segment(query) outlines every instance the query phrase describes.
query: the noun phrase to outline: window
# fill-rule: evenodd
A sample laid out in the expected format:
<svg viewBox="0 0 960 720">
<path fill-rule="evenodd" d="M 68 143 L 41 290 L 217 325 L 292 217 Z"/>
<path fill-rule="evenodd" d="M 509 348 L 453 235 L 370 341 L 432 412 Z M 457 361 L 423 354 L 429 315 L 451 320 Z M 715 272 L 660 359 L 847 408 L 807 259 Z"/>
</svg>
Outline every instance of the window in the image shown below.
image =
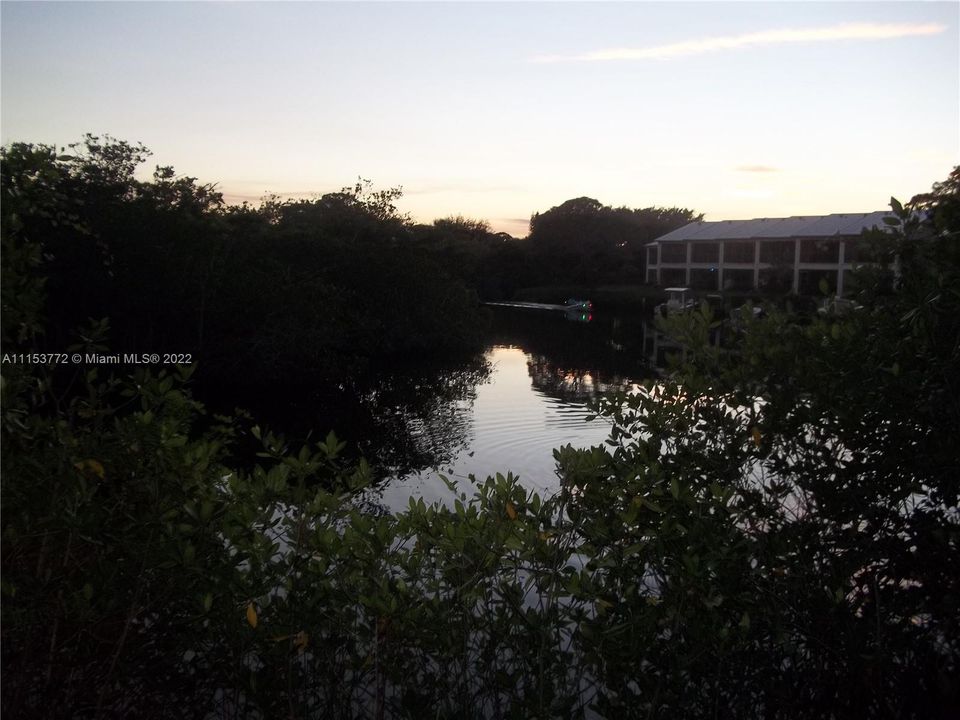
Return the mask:
<svg viewBox="0 0 960 720">
<path fill-rule="evenodd" d="M 696 242 L 692 244 L 692 262 L 697 263 L 719 263 L 719 247 L 718 243 Z"/>
<path fill-rule="evenodd" d="M 878 245 L 876 243 L 860 239 L 849 239 L 845 241 L 844 263 L 880 262 L 880 254 Z"/>
<path fill-rule="evenodd" d="M 835 239 L 805 239 L 801 241 L 800 260 L 803 263 L 839 263 L 839 241 Z"/>
<path fill-rule="evenodd" d="M 716 291 L 718 288 L 718 273 L 715 268 L 711 269 L 704 269 L 691 269 L 690 274 L 690 287 L 700 290 Z"/>
<path fill-rule="evenodd" d="M 753 270 L 741 269 L 724 269 L 724 278 L 723 291 L 749 291 L 753 289 Z"/>
<path fill-rule="evenodd" d="M 760 243 L 760 262 L 780 266 L 788 266 L 792 267 L 794 263 L 794 241 L 764 241 Z"/>
<path fill-rule="evenodd" d="M 685 269 L 673 268 L 674 269 L 666 268 L 660 270 L 660 285 L 667 287 L 668 286 L 684 286 L 686 283 L 686 273 Z"/>
<path fill-rule="evenodd" d="M 647 248 L 647 262 L 648 266 L 657 264 L 658 250 L 657 246 Z"/>
<path fill-rule="evenodd" d="M 661 259 L 662 263 L 686 263 L 687 253 L 687 248 L 685 244 L 681 243 L 666 243 L 661 246 Z"/>
<path fill-rule="evenodd" d="M 860 241 L 854 240 L 845 240 L 844 259 L 844 263 L 852 263 L 864 260 L 864 256 L 869 253 L 864 252 L 866 249 Z"/>
<path fill-rule="evenodd" d="M 793 272 L 791 268 L 776 267 L 771 268 L 763 268 L 759 270 L 758 285 L 759 289 L 768 293 L 789 293 L 792 287 Z"/>
<path fill-rule="evenodd" d="M 728 242 L 724 244 L 724 264 L 734 264 L 738 263 L 751 264 L 754 262 L 755 242 Z"/>
<path fill-rule="evenodd" d="M 827 294 L 832 294 L 836 292 L 837 272 L 833 270 L 801 270 L 799 274 L 799 283 L 798 292 L 803 295 L 809 295 L 816 296 L 823 295 L 823 288 L 820 287 L 821 280 L 825 281 Z"/>
</svg>

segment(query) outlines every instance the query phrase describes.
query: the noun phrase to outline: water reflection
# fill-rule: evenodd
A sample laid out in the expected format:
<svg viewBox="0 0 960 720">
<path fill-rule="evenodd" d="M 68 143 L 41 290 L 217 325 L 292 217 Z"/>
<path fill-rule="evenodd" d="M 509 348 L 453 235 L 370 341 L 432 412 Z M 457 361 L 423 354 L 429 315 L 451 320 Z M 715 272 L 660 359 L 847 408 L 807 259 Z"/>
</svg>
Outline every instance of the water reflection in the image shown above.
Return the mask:
<svg viewBox="0 0 960 720">
<path fill-rule="evenodd" d="M 397 509 L 406 506 L 409 497 L 423 497 L 426 502 L 450 500 L 451 495 L 439 474 L 462 482 L 462 491 L 472 493 L 467 479 L 471 474 L 481 479 L 497 473 L 510 471 L 519 476 L 524 485 L 549 495 L 559 487 L 554 470 L 553 449 L 569 443 L 580 448 L 603 443 L 609 432 L 609 426 L 603 419 L 587 423 L 590 411 L 584 399 L 549 393 L 538 387 L 531 375 L 533 356 L 517 346 L 491 347 L 486 356 L 492 369 L 489 381 L 478 387 L 476 396 L 469 410 L 469 440 L 452 461 L 438 467 L 407 474 L 377 488 L 378 500 L 386 507 Z"/>
<path fill-rule="evenodd" d="M 635 384 L 635 380 L 616 373 L 609 373 L 596 368 L 568 367 L 558 365 L 545 355 L 533 354 L 527 364 L 533 387 L 545 394 L 564 400 L 586 403 L 595 400 L 598 396 L 619 391 L 626 392 Z"/>
<path fill-rule="evenodd" d="M 364 377 L 318 384 L 309 388 L 272 389 L 268 394 L 251 388 L 237 404 L 249 411 L 265 426 L 284 435 L 290 448 L 317 441 L 332 431 L 345 443 L 348 456 L 366 458 L 378 477 L 388 478 L 449 462 L 468 444 L 471 408 L 479 386 L 488 381 L 492 367 L 483 353 L 442 364 L 401 364 Z M 238 453 L 255 462 L 255 453 L 262 449 L 257 441 L 247 437 L 248 444 L 238 448 Z"/>
<path fill-rule="evenodd" d="M 463 492 L 471 493 L 467 479 L 471 474 L 481 479 L 499 472 L 513 472 L 525 486 L 550 495 L 559 488 L 552 450 L 567 444 L 583 448 L 604 443 L 611 427 L 603 417 L 588 423 L 587 418 L 593 414 L 589 403 L 605 393 L 630 390 L 651 372 L 643 358 L 643 333 L 641 320 L 595 316 L 591 322 L 569 323 L 562 314 L 499 310 L 495 314 L 486 360 L 492 370 L 487 382 L 477 386 L 475 397 L 465 416 L 466 441 L 451 460 L 437 467 L 404 474 L 376 489 L 377 498 L 384 506 L 396 509 L 405 507 L 410 497 L 423 497 L 426 502 L 451 500 L 451 494 L 439 474 L 460 481 Z"/>
<path fill-rule="evenodd" d="M 640 377 L 648 374 L 648 369 L 643 354 L 643 320 L 642 316 L 591 314 L 588 321 L 569 320 L 561 313 L 541 313 L 518 310 L 499 309 L 494 312 L 488 343 L 492 347 L 519 347 L 534 356 L 548 359 L 557 366 L 572 369 L 588 369 L 608 375 Z"/>
<path fill-rule="evenodd" d="M 593 315 L 591 311 L 584 309 L 577 308 L 566 310 L 564 313 L 565 320 L 569 322 L 587 323 L 593 321 Z"/>
<path fill-rule="evenodd" d="M 359 433 L 359 449 L 363 455 L 394 476 L 449 462 L 468 445 L 472 408 L 479 386 L 490 380 L 491 366 L 487 356 L 478 355 L 458 365 L 441 367 L 418 367 L 399 370 L 379 380 L 362 395 L 360 403 L 366 431 Z"/>
<path fill-rule="evenodd" d="M 645 358 L 652 367 L 660 369 L 668 367 L 670 356 L 679 356 L 683 361 L 686 356 L 686 348 L 682 345 L 659 330 L 654 322 L 642 322 L 643 353 Z"/>
<path fill-rule="evenodd" d="M 688 348 L 683 344 L 660 330 L 655 321 L 645 321 L 641 324 L 642 352 L 643 356 L 649 367 L 659 372 L 671 365 L 671 358 L 677 359 L 681 362 L 687 361 Z M 722 326 L 718 324 L 715 328 L 711 329 L 708 336 L 709 343 L 715 347 L 720 345 L 722 338 Z"/>
<path fill-rule="evenodd" d="M 525 485 L 548 494 L 558 489 L 552 450 L 566 444 L 581 448 L 604 443 L 610 427 L 603 419 L 588 423 L 589 403 L 607 392 L 626 391 L 652 373 L 644 358 L 644 332 L 642 319 L 596 314 L 589 321 L 569 320 L 561 313 L 498 309 L 492 313 L 486 353 L 443 365 L 425 365 L 412 358 L 408 364 L 384 369 L 362 380 L 271 398 L 258 408 L 251 397 L 246 404 L 259 417 L 271 416 L 263 410 L 273 408 L 274 427 L 284 429 L 293 448 L 302 440 L 322 438 L 331 428 L 358 455 L 364 455 L 384 480 L 371 491 L 369 501 L 394 509 L 405 507 L 411 495 L 429 501 L 451 497 L 439 473 L 464 481 L 471 473 L 481 479 L 498 472 L 518 474 Z"/>
</svg>

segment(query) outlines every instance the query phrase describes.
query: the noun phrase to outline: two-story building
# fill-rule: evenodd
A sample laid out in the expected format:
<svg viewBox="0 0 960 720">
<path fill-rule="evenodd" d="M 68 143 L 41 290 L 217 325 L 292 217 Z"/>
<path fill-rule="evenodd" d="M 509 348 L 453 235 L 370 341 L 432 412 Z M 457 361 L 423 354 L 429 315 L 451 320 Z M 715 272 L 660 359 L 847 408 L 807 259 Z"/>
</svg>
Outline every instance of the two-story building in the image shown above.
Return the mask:
<svg viewBox="0 0 960 720">
<path fill-rule="evenodd" d="M 690 223 L 647 244 L 647 282 L 663 286 L 684 286 L 707 291 L 757 291 L 805 294 L 817 294 L 822 279 L 837 296 L 843 296 L 845 275 L 863 260 L 863 231 L 873 228 L 886 229 L 883 218 L 891 215 L 887 210 L 868 213 L 839 214 Z"/>
</svg>

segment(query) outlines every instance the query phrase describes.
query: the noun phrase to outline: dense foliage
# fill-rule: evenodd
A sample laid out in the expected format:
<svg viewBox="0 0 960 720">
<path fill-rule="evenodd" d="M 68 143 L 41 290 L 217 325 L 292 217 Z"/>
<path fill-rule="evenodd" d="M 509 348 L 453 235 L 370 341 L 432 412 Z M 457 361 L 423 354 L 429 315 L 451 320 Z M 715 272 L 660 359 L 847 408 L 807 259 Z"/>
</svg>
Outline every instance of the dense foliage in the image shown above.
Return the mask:
<svg viewBox="0 0 960 720">
<path fill-rule="evenodd" d="M 569 200 L 531 218 L 529 240 L 545 278 L 557 281 L 592 285 L 605 282 L 645 282 L 646 244 L 671 231 L 689 223 L 702 220 L 704 216 L 686 208 L 668 208 L 654 207 L 633 209 L 625 207 L 613 208 L 587 196 Z"/>
<path fill-rule="evenodd" d="M 16 215 L 19 231 L 43 249 L 41 264 L 49 298 L 44 319 L 46 349 L 61 349 L 72 341 L 71 334 L 89 318 L 110 317 L 112 347 L 117 351 L 189 353 L 204 375 L 235 384 L 277 385 L 359 377 L 372 367 L 410 355 L 439 356 L 478 347 L 476 297 L 411 240 L 412 225 L 394 207 L 399 191 L 372 192 L 366 182 L 313 200 L 265 200 L 258 208 L 226 206 L 214 188 L 175 174 L 171 167 L 158 167 L 149 181 L 136 180 L 134 172 L 149 154 L 142 146 L 89 136 L 65 155 L 50 147 L 16 144 L 3 151 L 5 216 Z M 12 200 L 35 192 L 40 181 L 44 191 L 68 204 L 69 222 L 61 222 L 38 209 Z"/>
<path fill-rule="evenodd" d="M 576 198 L 531 216 L 529 237 L 518 240 L 500 233 L 492 233 L 486 223 L 457 217 L 435 221 L 432 226 L 417 226 L 414 234 L 423 247 L 430 248 L 449 271 L 461 277 L 486 300 L 521 299 L 561 302 L 569 296 L 569 288 L 576 288 L 575 293 L 598 298 L 600 304 L 609 304 L 599 286 L 645 283 L 646 243 L 703 216 L 685 208 L 613 208 L 591 198 Z M 532 298 L 518 296 L 520 290 L 532 291 Z"/>
<path fill-rule="evenodd" d="M 12 717 L 671 717 L 949 717 L 958 699 L 958 466 L 955 442 L 960 433 L 960 229 L 942 212 L 923 222 L 902 209 L 890 243 L 899 267 L 894 289 L 863 280 L 863 310 L 801 322 L 784 314 L 744 322 L 743 342 L 732 352 L 705 342 L 713 319 L 708 308 L 672 322 L 691 350 L 670 378 L 603 404 L 615 427 L 606 447 L 555 451 L 562 492 L 543 500 L 508 474 L 465 489 L 445 508 L 412 501 L 404 514 L 366 513 L 362 488 L 371 480 L 369 466 L 345 462 L 336 436 L 299 448 L 244 422 L 208 416 L 186 389 L 190 368 L 128 374 L 78 368 L 65 385 L 47 363 L 4 363 L 2 394 L 2 711 Z M 10 354 L 35 348 L 53 306 L 54 288 L 44 288 L 48 229 L 88 237 L 82 213 L 62 186 L 64 166 L 22 151 L 21 162 L 38 162 L 17 186 L 3 186 L 3 351 Z M 254 467 L 241 467 L 229 454 L 236 437 L 249 432 L 264 444 Z M 100 342 L 92 329 L 78 343 L 84 349 Z"/>
<path fill-rule="evenodd" d="M 435 221 L 432 226 L 417 226 L 415 235 L 422 246 L 431 249 L 448 270 L 463 279 L 485 299 L 494 300 L 510 299 L 521 289 L 539 288 L 536 299 L 561 302 L 566 298 L 563 288 L 573 286 L 595 297 L 601 284 L 645 283 L 646 244 L 665 234 L 690 222 L 701 220 L 703 216 L 685 208 L 613 208 L 591 198 L 576 198 L 531 216 L 529 237 L 519 241 L 501 233 L 492 233 L 486 223 L 457 217 Z"/>
</svg>

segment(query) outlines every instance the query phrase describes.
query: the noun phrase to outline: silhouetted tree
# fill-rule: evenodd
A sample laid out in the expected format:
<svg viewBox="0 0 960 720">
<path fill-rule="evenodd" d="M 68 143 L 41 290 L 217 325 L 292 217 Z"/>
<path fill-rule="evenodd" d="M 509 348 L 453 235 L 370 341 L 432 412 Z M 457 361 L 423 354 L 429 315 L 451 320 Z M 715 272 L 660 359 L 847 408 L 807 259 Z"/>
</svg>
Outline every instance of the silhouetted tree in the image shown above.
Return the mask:
<svg viewBox="0 0 960 720">
<path fill-rule="evenodd" d="M 592 198 L 582 197 L 567 201 L 543 213 L 537 213 L 531 218 L 529 239 L 539 265 L 548 269 L 550 282 L 567 282 L 591 284 L 603 281 L 642 281 L 645 268 L 644 245 L 657 237 L 688 223 L 702 219 L 702 215 L 684 208 L 611 208 Z"/>
</svg>

